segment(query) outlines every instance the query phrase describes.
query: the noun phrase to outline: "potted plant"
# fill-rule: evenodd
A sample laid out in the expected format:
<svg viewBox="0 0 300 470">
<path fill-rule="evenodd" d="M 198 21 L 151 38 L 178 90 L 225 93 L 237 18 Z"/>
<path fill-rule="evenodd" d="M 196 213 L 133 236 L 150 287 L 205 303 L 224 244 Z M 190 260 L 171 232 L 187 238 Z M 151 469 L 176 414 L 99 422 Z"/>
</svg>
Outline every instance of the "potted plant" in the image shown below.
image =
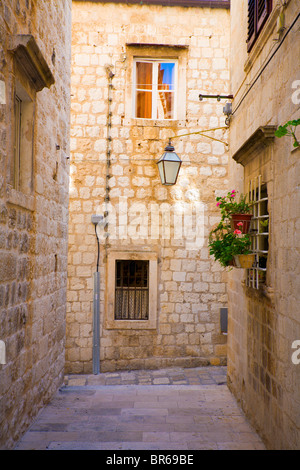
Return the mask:
<svg viewBox="0 0 300 470">
<path fill-rule="evenodd" d="M 233 191 L 228 192 L 226 196 L 216 198 L 217 204 L 221 211 L 221 219 L 224 223 L 224 221 L 229 220 L 231 224 L 232 230 L 240 230 L 244 234 L 248 233 L 250 228 L 250 223 L 253 215 L 251 213 L 252 203 L 247 201 L 247 196 L 242 194 L 238 202 L 236 198 L 238 193 L 234 190 Z"/>
<path fill-rule="evenodd" d="M 238 254 L 240 255 L 235 255 L 234 259 L 235 261 L 235 266 L 239 268 L 248 269 L 249 269 L 252 267 L 255 260 L 255 255 L 256 254 L 248 252 L 250 253 Z"/>
<path fill-rule="evenodd" d="M 251 242 L 249 234 L 242 234 L 241 230 L 238 229 L 234 230 L 220 222 L 218 226 L 210 232 L 209 241 L 210 255 L 213 255 L 215 259 L 224 267 L 230 266 L 243 267 L 251 267 L 254 261 L 254 254 L 251 253 L 250 248 Z M 245 259 L 251 258 L 249 262 L 245 266 Z"/>
</svg>

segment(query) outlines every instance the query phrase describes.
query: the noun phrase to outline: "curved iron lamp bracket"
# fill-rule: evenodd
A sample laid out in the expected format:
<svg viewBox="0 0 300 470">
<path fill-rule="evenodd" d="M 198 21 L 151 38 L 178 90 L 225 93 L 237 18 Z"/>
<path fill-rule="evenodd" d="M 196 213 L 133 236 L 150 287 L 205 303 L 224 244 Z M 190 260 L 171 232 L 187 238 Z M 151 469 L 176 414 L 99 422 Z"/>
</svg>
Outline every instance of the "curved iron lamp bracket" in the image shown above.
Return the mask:
<svg viewBox="0 0 300 470">
<path fill-rule="evenodd" d="M 199 131 L 194 132 L 180 135 L 173 136 L 169 139 L 173 139 L 177 138 L 191 135 L 196 134 L 203 135 L 201 136 L 207 137 L 215 141 L 221 142 L 222 143 L 228 147 L 229 145 L 228 143 L 221 140 L 205 134 L 208 132 L 223 129 L 228 129 L 228 127 L 217 127 L 219 128 L 215 128 Z"/>
</svg>

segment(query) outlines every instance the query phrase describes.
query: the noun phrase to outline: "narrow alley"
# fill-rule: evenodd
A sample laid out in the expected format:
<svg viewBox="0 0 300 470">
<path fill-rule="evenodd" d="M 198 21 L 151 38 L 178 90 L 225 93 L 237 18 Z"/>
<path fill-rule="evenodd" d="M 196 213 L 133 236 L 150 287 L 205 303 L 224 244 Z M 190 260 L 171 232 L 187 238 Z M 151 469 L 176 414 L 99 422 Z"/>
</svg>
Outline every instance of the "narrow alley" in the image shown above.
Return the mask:
<svg viewBox="0 0 300 470">
<path fill-rule="evenodd" d="M 226 385 L 226 367 L 204 367 L 191 369 L 174 368 L 161 370 L 105 373 L 97 375 L 74 375 L 66 376 L 64 385 L 56 394 L 49 405 L 42 409 L 37 418 L 18 444 L 15 450 L 184 450 L 265 450 L 264 445 L 259 437 L 248 423 L 243 413 Z"/>
<path fill-rule="evenodd" d="M 300 53 L 300 0 L 0 0 L 0 450 L 104 450 L 99 456 L 123 454 L 185 455 L 204 450 L 300 450 L 300 301 L 299 238 L 300 110 Z M 202 455 L 193 462 L 203 464 Z"/>
</svg>

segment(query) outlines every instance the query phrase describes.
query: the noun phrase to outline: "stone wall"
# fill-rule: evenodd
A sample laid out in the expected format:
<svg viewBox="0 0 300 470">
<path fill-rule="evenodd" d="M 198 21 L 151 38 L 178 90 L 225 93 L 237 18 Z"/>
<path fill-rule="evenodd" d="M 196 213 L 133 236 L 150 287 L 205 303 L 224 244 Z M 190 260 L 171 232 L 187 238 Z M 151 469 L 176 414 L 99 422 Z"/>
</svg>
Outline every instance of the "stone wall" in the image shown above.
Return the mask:
<svg viewBox="0 0 300 470">
<path fill-rule="evenodd" d="M 229 9 L 169 7 L 154 5 L 128 5 L 123 2 L 85 3 L 75 1 L 73 7 L 71 134 L 71 163 L 66 363 L 67 372 L 90 373 L 92 369 L 93 274 L 96 270 L 97 246 L 91 215 L 108 213 L 108 227 L 99 226 L 100 248 L 100 263 L 101 371 L 138 368 L 154 368 L 179 365 L 226 364 L 226 337 L 220 333 L 220 308 L 227 306 L 226 275 L 208 254 L 207 239 L 209 231 L 218 219 L 215 202 L 215 196 L 228 191 L 227 171 L 228 157 L 224 144 L 196 134 L 174 139 L 175 150 L 183 161 L 177 185 L 170 187 L 161 186 L 156 163 L 163 152 L 169 137 L 224 126 L 223 104 L 214 100 L 199 101 L 199 93 L 229 93 Z M 108 262 L 115 252 L 127 253 L 128 257 L 148 255 L 156 260 L 157 282 L 153 293 L 157 308 L 151 314 L 154 324 L 145 327 L 135 324 L 114 327 L 109 314 L 108 286 L 115 281 Z M 172 121 L 141 119 L 133 119 L 131 108 L 134 57 L 147 57 L 178 58 L 180 87 L 178 119 Z M 227 141 L 227 130 L 220 129 L 209 134 L 216 139 Z"/>
<path fill-rule="evenodd" d="M 300 385 L 300 366 L 296 357 L 295 342 L 300 340 L 299 303 L 299 195 L 297 179 L 299 172 L 299 149 L 294 149 L 292 137 L 262 139 L 262 146 L 257 145 L 250 148 L 246 141 L 254 134 L 258 137 L 258 129 L 264 126 L 276 126 L 285 124 L 289 120 L 299 118 L 299 67 L 295 57 L 299 56 L 299 21 L 288 31 L 299 13 L 299 2 L 290 0 L 282 10 L 278 2 L 273 1 L 273 10 L 250 54 L 247 54 L 245 42 L 247 30 L 247 3 L 234 0 L 231 4 L 231 36 L 232 42 L 231 67 L 232 91 L 235 97 L 233 104 L 234 113 L 230 125 L 231 156 L 236 157 L 242 148 L 248 155 L 242 166 L 230 161 L 231 186 L 242 191 L 246 189 L 249 181 L 260 174 L 267 186 L 269 199 L 268 208 L 270 216 L 269 229 L 269 248 L 266 283 L 257 290 L 245 286 L 245 272 L 237 269 L 231 273 L 228 286 L 229 292 L 228 375 L 229 386 L 242 405 L 250 420 L 262 436 L 270 449 L 299 449 L 300 435 L 299 395 Z M 283 33 L 278 32 L 279 14 L 284 14 Z"/>
<path fill-rule="evenodd" d="M 10 449 L 29 425 L 40 409 L 51 397 L 63 380 L 64 363 L 67 244 L 68 192 L 69 120 L 70 75 L 71 1 L 60 0 L 55 2 L 26 0 L 8 0 L 0 3 L 0 235 L 0 340 L 6 344 L 6 364 L 0 364 L 0 448 Z M 14 185 L 13 171 L 14 159 L 14 95 L 18 88 L 17 81 L 25 85 L 35 107 L 35 115 L 27 129 L 34 129 L 32 135 L 33 161 L 30 154 L 26 156 L 32 174 L 27 175 L 21 189 Z M 18 35 L 32 35 L 22 59 L 18 62 L 16 56 L 24 52 L 23 47 L 15 48 L 26 37 Z M 26 74 L 21 66 L 31 64 L 26 53 L 40 64 Z M 37 83 L 33 81 L 45 72 L 45 84 L 41 91 L 37 91 Z M 19 172 L 24 172 L 24 161 Z M 35 56 L 36 45 L 40 52 Z M 53 75 L 55 82 L 51 86 Z"/>
</svg>

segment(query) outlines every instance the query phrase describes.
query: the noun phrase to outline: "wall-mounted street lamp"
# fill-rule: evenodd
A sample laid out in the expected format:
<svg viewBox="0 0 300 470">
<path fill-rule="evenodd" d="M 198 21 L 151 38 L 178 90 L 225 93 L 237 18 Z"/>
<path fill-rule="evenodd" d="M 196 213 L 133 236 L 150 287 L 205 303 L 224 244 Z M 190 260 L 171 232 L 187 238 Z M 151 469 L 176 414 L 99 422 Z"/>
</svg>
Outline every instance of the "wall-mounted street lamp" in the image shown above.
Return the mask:
<svg viewBox="0 0 300 470">
<path fill-rule="evenodd" d="M 229 126 L 232 114 L 232 104 L 231 102 L 227 102 L 223 108 L 223 112 L 225 116 L 226 114 L 225 124 Z M 200 94 L 199 97 L 200 102 L 201 100 L 202 102 L 204 98 L 214 99 L 218 99 L 216 100 L 219 101 L 222 99 L 228 99 L 233 100 L 234 96 L 232 95 L 206 95 Z"/>
<path fill-rule="evenodd" d="M 165 151 L 160 159 L 157 163 L 162 184 L 165 185 L 174 185 L 176 184 L 179 172 L 182 162 L 174 150 L 175 150 L 171 142 L 171 137 L 168 144 L 165 148 Z"/>
<path fill-rule="evenodd" d="M 162 184 L 168 186 L 176 184 L 179 172 L 182 162 L 178 155 L 175 153 L 174 148 L 171 142 L 171 138 L 169 138 L 169 144 L 165 148 L 165 152 L 157 163 Z M 213 131 L 220 129 L 228 129 L 228 127 L 222 127 L 211 129 L 175 136 L 173 136 L 172 139 L 189 135 L 194 134 L 199 134 L 209 138 L 213 140 L 221 142 L 228 147 L 228 144 L 218 139 L 212 137 L 206 134 L 206 132 Z M 222 99 L 233 99 L 233 95 L 205 95 L 199 94 L 199 100 L 201 101 L 205 98 L 210 98 L 217 99 L 218 102 Z M 232 108 L 231 103 L 227 103 L 223 109 L 223 113 L 227 116 L 225 122 L 227 126 L 229 125 L 230 121 L 230 117 L 232 113 Z"/>
<path fill-rule="evenodd" d="M 182 162 L 179 156 L 175 152 L 174 147 L 171 142 L 171 137 L 169 141 L 161 158 L 157 162 L 159 172 L 162 185 L 169 186 L 176 184 L 179 172 Z M 211 139 L 222 143 L 227 146 L 229 145 L 225 142 L 205 134 L 206 132 L 213 131 L 220 129 L 228 129 L 228 127 L 220 127 L 217 128 L 205 130 L 174 136 L 172 138 L 173 139 L 190 135 L 194 134 L 198 134 L 202 135 Z"/>
</svg>

